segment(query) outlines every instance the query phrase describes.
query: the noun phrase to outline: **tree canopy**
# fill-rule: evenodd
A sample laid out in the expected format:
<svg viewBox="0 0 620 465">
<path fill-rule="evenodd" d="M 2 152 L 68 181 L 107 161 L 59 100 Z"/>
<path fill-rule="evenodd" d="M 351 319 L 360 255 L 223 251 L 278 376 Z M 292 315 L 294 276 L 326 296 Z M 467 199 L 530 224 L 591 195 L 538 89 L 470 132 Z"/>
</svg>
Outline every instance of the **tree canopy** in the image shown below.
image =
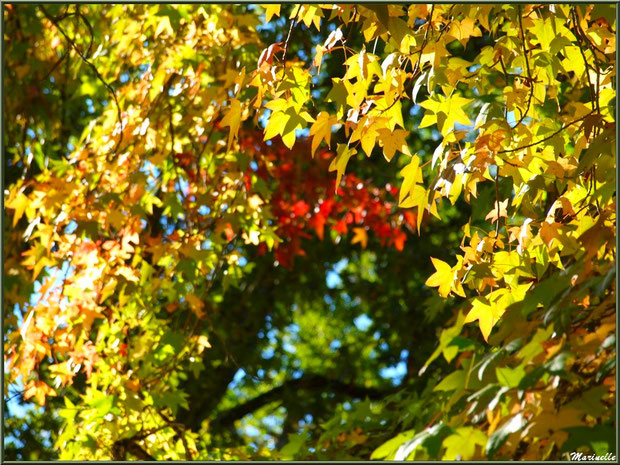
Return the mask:
<svg viewBox="0 0 620 465">
<path fill-rule="evenodd" d="M 566 459 L 570 453 L 616 454 L 616 122 L 616 6 L 611 4 L 511 4 L 502 4 L 70 5 L 4 4 L 4 243 L 3 258 L 5 459 L 170 460 Z"/>
</svg>

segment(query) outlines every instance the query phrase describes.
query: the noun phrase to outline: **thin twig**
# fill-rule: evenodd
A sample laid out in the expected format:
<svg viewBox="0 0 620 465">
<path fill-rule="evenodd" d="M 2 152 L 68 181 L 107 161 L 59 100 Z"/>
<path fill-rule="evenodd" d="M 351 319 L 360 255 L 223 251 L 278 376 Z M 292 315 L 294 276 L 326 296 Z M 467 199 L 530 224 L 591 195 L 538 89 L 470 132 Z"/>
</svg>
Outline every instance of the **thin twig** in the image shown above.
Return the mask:
<svg viewBox="0 0 620 465">
<path fill-rule="evenodd" d="M 561 132 L 565 129 L 585 119 L 589 116 L 594 113 L 594 109 L 592 111 L 582 117 L 575 120 L 563 126 L 559 129 L 550 135 L 535 142 L 512 149 L 509 149 L 498 151 L 497 154 L 507 153 L 511 153 L 537 145 L 551 139 Z"/>
<path fill-rule="evenodd" d="M 68 48 L 67 48 L 62 56 L 55 63 L 52 67 L 41 80 L 40 82 L 42 83 L 46 81 L 51 75 L 53 72 L 62 62 L 69 54 L 70 49 Z"/>
<path fill-rule="evenodd" d="M 171 419 L 167 417 L 164 413 L 160 411 L 155 409 L 155 410 L 159 415 L 175 432 L 180 439 L 182 443 L 185 450 L 186 460 L 192 460 L 192 455 L 185 436 L 185 424 L 175 422 Z M 181 429 L 183 430 L 181 433 Z"/>
<path fill-rule="evenodd" d="M 590 79 L 589 72 L 591 67 L 586 57 L 580 39 L 580 28 L 578 25 L 578 18 L 575 9 L 572 10 L 573 16 L 573 20 L 575 27 L 575 35 L 577 39 L 580 52 L 584 62 L 585 68 L 585 72 L 588 83 L 588 86 L 590 93 L 591 100 L 594 108 L 597 107 L 599 114 L 601 109 L 598 109 L 598 95 L 595 91 Z M 596 60 L 596 57 L 593 58 Z M 597 75 L 598 77 L 598 70 Z"/>
<path fill-rule="evenodd" d="M 92 47 L 94 40 L 94 32 L 92 27 L 90 23 L 86 17 L 81 13 L 79 9 L 79 5 L 76 5 L 76 13 L 77 15 L 82 21 L 86 26 L 89 31 L 90 36 L 90 40 L 88 48 L 85 55 L 86 56 L 90 58 L 91 54 Z"/>
<path fill-rule="evenodd" d="M 419 66 L 423 52 L 426 46 L 428 39 L 429 31 L 432 26 L 432 19 L 434 11 L 435 4 L 433 4 L 430 12 L 427 19 L 426 28 L 424 38 L 420 48 L 417 53 L 419 54 L 418 58 L 414 67 L 413 73 L 415 76 L 418 70 L 419 72 Z"/>
<path fill-rule="evenodd" d="M 495 164 L 496 168 L 495 184 L 496 204 L 497 215 L 496 226 L 496 233 L 495 242 L 497 242 L 499 235 L 500 215 L 501 215 L 499 195 L 499 166 Z"/>
<path fill-rule="evenodd" d="M 299 4 L 293 21 L 289 29 L 287 37 L 285 41 L 285 42 L 282 61 L 283 65 L 285 68 L 285 64 L 288 47 L 289 42 L 292 32 L 292 31 L 295 26 L 297 22 L 299 12 L 303 4 Z"/>
<path fill-rule="evenodd" d="M 109 83 L 108 84 L 92 62 L 88 60 L 80 50 L 75 43 L 66 33 L 61 27 L 54 17 L 49 14 L 43 5 L 40 5 L 41 10 L 44 14 L 54 25 L 65 38 L 69 44 L 76 52 L 82 60 L 84 62 L 91 68 L 96 76 L 111 94 L 115 103 L 117 111 L 117 116 L 120 127 L 120 135 L 116 145 L 112 154 L 116 154 L 121 142 L 123 138 L 123 125 L 120 105 L 117 98 L 116 93 Z"/>
<path fill-rule="evenodd" d="M 527 49 L 526 48 L 526 41 L 523 28 L 522 21 L 522 16 L 521 5 L 518 5 L 518 9 L 519 15 L 518 15 L 520 31 L 521 32 L 523 53 L 525 60 L 527 74 L 529 79 L 530 87 L 526 110 L 521 116 L 519 120 L 515 125 L 513 129 L 519 126 L 523 122 L 527 115 L 530 109 L 532 99 L 534 92 L 534 85 L 531 74 Z"/>
</svg>

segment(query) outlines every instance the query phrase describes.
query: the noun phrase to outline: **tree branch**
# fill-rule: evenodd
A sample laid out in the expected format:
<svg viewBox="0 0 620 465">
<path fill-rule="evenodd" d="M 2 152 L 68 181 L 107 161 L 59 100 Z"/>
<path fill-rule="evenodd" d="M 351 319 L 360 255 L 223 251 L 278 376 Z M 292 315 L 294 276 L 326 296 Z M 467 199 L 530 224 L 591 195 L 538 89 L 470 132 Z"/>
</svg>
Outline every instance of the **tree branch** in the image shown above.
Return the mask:
<svg viewBox="0 0 620 465">
<path fill-rule="evenodd" d="M 559 129 L 550 135 L 532 143 L 518 147 L 513 149 L 509 149 L 503 150 L 497 152 L 498 154 L 509 153 L 515 152 L 527 148 L 532 147 L 551 139 L 567 128 L 581 121 L 582 121 L 595 112 L 595 110 L 593 110 L 588 113 L 582 117 L 572 121 L 564 125 Z"/>
<path fill-rule="evenodd" d="M 117 98 L 116 93 L 109 83 L 107 83 L 96 67 L 80 50 L 75 43 L 60 26 L 56 19 L 48 13 L 43 5 L 39 5 L 46 18 L 53 23 L 60 33 L 64 36 L 71 48 L 73 48 L 82 60 L 84 62 L 92 69 L 95 75 L 111 94 L 117 109 L 117 117 L 120 127 L 120 135 L 115 147 L 113 153 L 116 154 L 123 138 L 123 125 L 120 105 Z"/>
<path fill-rule="evenodd" d="M 530 87 L 526 110 L 523 113 L 518 121 L 513 128 L 513 129 L 520 125 L 524 120 L 526 118 L 531 106 L 532 97 L 534 93 L 534 84 L 531 73 L 530 69 L 527 49 L 526 44 L 526 39 L 524 33 L 522 21 L 522 14 L 521 5 L 518 5 L 518 13 L 519 25 L 521 34 L 522 42 L 523 54 L 525 59 L 526 69 L 529 81 Z"/>
<path fill-rule="evenodd" d="M 285 69 L 286 63 L 285 65 L 287 53 L 289 41 L 293 30 L 297 22 L 298 18 L 299 12 L 303 4 L 299 4 L 298 8 L 297 8 L 293 22 L 292 22 L 287 35 L 284 46 L 282 62 L 283 62 L 283 66 Z"/>
<path fill-rule="evenodd" d="M 360 386 L 329 378 L 323 375 L 309 373 L 311 374 L 305 374 L 300 378 L 287 380 L 283 384 L 248 401 L 235 407 L 231 408 L 220 413 L 213 423 L 223 426 L 227 426 L 231 425 L 236 421 L 266 405 L 282 399 L 283 393 L 287 391 L 314 390 L 322 390 L 345 395 L 354 398 L 368 398 L 373 400 L 380 399 L 396 391 L 399 387 L 381 389 L 379 388 Z"/>
</svg>

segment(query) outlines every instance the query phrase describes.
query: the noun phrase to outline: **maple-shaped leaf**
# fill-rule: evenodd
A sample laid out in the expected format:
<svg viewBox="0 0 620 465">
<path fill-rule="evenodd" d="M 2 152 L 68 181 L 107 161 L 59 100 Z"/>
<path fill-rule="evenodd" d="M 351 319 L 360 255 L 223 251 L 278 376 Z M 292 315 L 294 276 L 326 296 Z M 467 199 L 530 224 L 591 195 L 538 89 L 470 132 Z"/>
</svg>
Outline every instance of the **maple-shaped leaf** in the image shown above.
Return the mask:
<svg viewBox="0 0 620 465">
<path fill-rule="evenodd" d="M 414 195 L 413 189 L 417 183 L 422 181 L 422 172 L 419 166 L 419 158 L 417 155 L 413 155 L 411 161 L 401 170 L 401 174 L 404 178 L 399 193 L 399 205 L 402 204 L 404 199 L 409 195 Z"/>
<path fill-rule="evenodd" d="M 378 130 L 380 128 L 385 128 L 386 120 L 385 118 L 371 118 L 367 115 L 360 117 L 358 125 L 350 136 L 349 144 L 359 140 L 362 148 L 368 157 L 370 157 L 374 148 L 377 139 L 379 135 Z M 359 111 L 351 111 L 349 113 L 349 121 L 356 121 L 359 116 Z M 367 112 L 373 102 L 368 102 L 359 109 L 363 112 Z"/>
<path fill-rule="evenodd" d="M 228 111 L 220 123 L 220 126 L 226 126 L 230 127 L 230 131 L 228 139 L 228 150 L 230 150 L 233 140 L 237 137 L 241 121 L 241 105 L 240 101 L 236 99 L 232 99 L 230 106 Z"/>
<path fill-rule="evenodd" d="M 351 239 L 351 244 L 360 243 L 362 248 L 365 249 L 367 245 L 368 241 L 368 235 L 366 229 L 361 227 L 355 227 L 357 228 L 353 228 L 354 234 L 354 236 L 352 240 Z"/>
<path fill-rule="evenodd" d="M 326 112 L 321 112 L 311 127 L 309 133 L 312 137 L 311 150 L 313 157 L 321 141 L 324 139 L 329 147 L 331 139 L 331 127 L 338 122 L 335 117 Z"/>
<path fill-rule="evenodd" d="M 479 326 L 484 339 L 488 342 L 489 333 L 505 312 L 508 307 L 516 302 L 522 301 L 531 286 L 531 283 L 514 285 L 509 288 L 503 288 L 497 289 L 489 294 L 485 297 L 477 297 L 472 300 L 472 307 L 465 319 L 464 323 L 469 323 L 478 320 Z"/>
<path fill-rule="evenodd" d="M 272 17 L 275 15 L 279 17 L 280 15 L 281 5 L 279 4 L 261 4 L 260 6 L 265 9 L 265 23 L 269 23 Z"/>
<path fill-rule="evenodd" d="M 350 148 L 345 144 L 338 144 L 337 155 L 331 163 L 329 167 L 329 171 L 337 171 L 337 175 L 336 188 L 337 189 L 339 185 L 343 175 L 346 169 L 347 164 L 350 158 L 357 153 L 357 150 Z"/>
<path fill-rule="evenodd" d="M 278 135 L 282 136 L 282 142 L 291 150 L 295 144 L 295 130 L 305 128 L 308 122 L 313 120 L 309 113 L 303 112 L 299 115 L 292 106 L 285 111 L 277 111 L 271 114 L 271 116 L 265 128 L 265 140 L 268 140 Z"/>
<path fill-rule="evenodd" d="M 463 108 L 473 100 L 455 95 L 446 98 L 436 93 L 431 99 L 419 103 L 420 106 L 428 110 L 420 123 L 419 128 L 427 127 L 436 124 L 439 130 L 444 136 L 450 132 L 453 128 L 455 123 L 466 125 L 471 125 L 471 121 L 465 112 Z"/>
<path fill-rule="evenodd" d="M 493 304 L 485 297 L 475 297 L 472 302 L 472 307 L 465 319 L 464 323 L 469 323 L 477 320 L 482 334 L 486 342 L 488 342 L 488 337 L 492 329 L 503 313 L 503 309 Z"/>
<path fill-rule="evenodd" d="M 284 110 L 275 111 L 275 108 L 281 108 L 282 103 L 287 101 L 280 99 L 272 102 L 265 107 L 273 110 L 265 129 L 264 140 L 269 140 L 277 135 L 281 135 L 283 143 L 290 149 L 294 146 L 296 138 L 295 131 L 306 127 L 308 122 L 313 122 L 314 120 L 308 113 L 303 111 L 298 113 L 293 106 L 289 106 Z"/>
<path fill-rule="evenodd" d="M 318 31 L 320 28 L 320 20 L 323 15 L 322 10 L 318 6 L 310 5 L 304 5 L 300 8 L 294 8 L 291 12 L 289 19 L 299 18 L 299 20 L 309 27 L 313 24 Z"/>
<path fill-rule="evenodd" d="M 44 382 L 37 380 L 32 380 L 26 385 L 23 397 L 26 400 L 34 396 L 39 405 L 44 406 L 47 396 L 56 396 L 56 391 Z"/>
<path fill-rule="evenodd" d="M 409 197 L 408 195 L 403 201 L 398 203 L 401 208 L 407 208 L 418 207 L 416 223 L 418 234 L 420 234 L 420 228 L 424 213 L 427 208 L 429 195 L 427 190 L 421 185 L 413 185 L 410 189 Z"/>
<path fill-rule="evenodd" d="M 507 217 L 507 209 L 508 199 L 501 202 L 496 201 L 493 209 L 489 212 L 485 218 L 486 221 L 490 219 L 492 223 L 495 223 L 499 218 L 503 217 Z"/>
<path fill-rule="evenodd" d="M 376 143 L 378 132 L 375 125 L 370 125 L 372 126 L 367 127 L 360 139 L 360 141 L 363 151 L 366 153 L 367 157 L 370 157 Z"/>
<path fill-rule="evenodd" d="M 383 148 L 383 152 L 386 159 L 389 161 L 393 158 L 397 150 L 407 155 L 411 155 L 406 141 L 406 138 L 409 132 L 402 129 L 391 130 L 386 128 L 382 128 L 377 131 L 379 136 L 378 137 L 380 144 Z"/>
<path fill-rule="evenodd" d="M 438 287 L 438 291 L 441 296 L 445 298 L 449 295 L 454 277 L 454 271 L 448 264 L 438 259 L 431 257 L 432 262 L 437 271 L 426 280 L 425 284 L 430 287 Z"/>
<path fill-rule="evenodd" d="M 347 70 L 344 79 L 349 80 L 352 78 L 356 78 L 362 81 L 365 81 L 370 78 L 373 74 L 376 75 L 381 76 L 382 72 L 376 56 L 368 53 L 363 48 L 360 53 L 350 56 L 345 63 Z"/>
<path fill-rule="evenodd" d="M 456 460 L 458 456 L 463 460 L 470 460 L 475 454 L 477 444 L 482 447 L 486 446 L 487 438 L 486 434 L 482 431 L 473 427 L 463 427 L 457 429 L 454 433 L 446 438 L 443 442 L 442 446 L 446 447 L 446 451 L 444 457 L 445 460 Z"/>
<path fill-rule="evenodd" d="M 345 84 L 341 79 L 337 78 L 332 78 L 333 84 L 332 88 L 326 97 L 326 101 L 330 102 L 334 102 L 336 105 L 338 118 L 341 118 L 345 113 L 347 103 L 347 99 L 349 91 Z"/>
<path fill-rule="evenodd" d="M 13 218 L 13 227 L 15 227 L 19 220 L 23 215 L 26 208 L 30 203 L 28 197 L 21 192 L 5 203 L 5 207 L 15 210 Z"/>
<path fill-rule="evenodd" d="M 452 21 L 451 26 L 449 32 L 449 36 L 453 37 L 462 43 L 470 37 L 481 37 L 482 33 L 475 23 L 475 19 L 467 17 L 460 21 Z"/>
</svg>

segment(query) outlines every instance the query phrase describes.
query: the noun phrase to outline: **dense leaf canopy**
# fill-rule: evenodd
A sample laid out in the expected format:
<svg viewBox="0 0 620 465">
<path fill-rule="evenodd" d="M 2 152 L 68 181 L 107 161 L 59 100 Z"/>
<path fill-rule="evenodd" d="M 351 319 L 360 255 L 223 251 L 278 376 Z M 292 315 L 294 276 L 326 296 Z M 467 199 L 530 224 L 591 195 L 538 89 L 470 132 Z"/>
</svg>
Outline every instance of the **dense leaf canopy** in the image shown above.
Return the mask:
<svg viewBox="0 0 620 465">
<path fill-rule="evenodd" d="M 4 5 L 4 251 L 5 457 L 17 459 L 153 460 L 264 459 L 331 460 L 371 459 L 562 459 L 573 453 L 615 455 L 616 143 L 615 5 L 288 4 L 284 5 L 12 5 Z"/>
</svg>

